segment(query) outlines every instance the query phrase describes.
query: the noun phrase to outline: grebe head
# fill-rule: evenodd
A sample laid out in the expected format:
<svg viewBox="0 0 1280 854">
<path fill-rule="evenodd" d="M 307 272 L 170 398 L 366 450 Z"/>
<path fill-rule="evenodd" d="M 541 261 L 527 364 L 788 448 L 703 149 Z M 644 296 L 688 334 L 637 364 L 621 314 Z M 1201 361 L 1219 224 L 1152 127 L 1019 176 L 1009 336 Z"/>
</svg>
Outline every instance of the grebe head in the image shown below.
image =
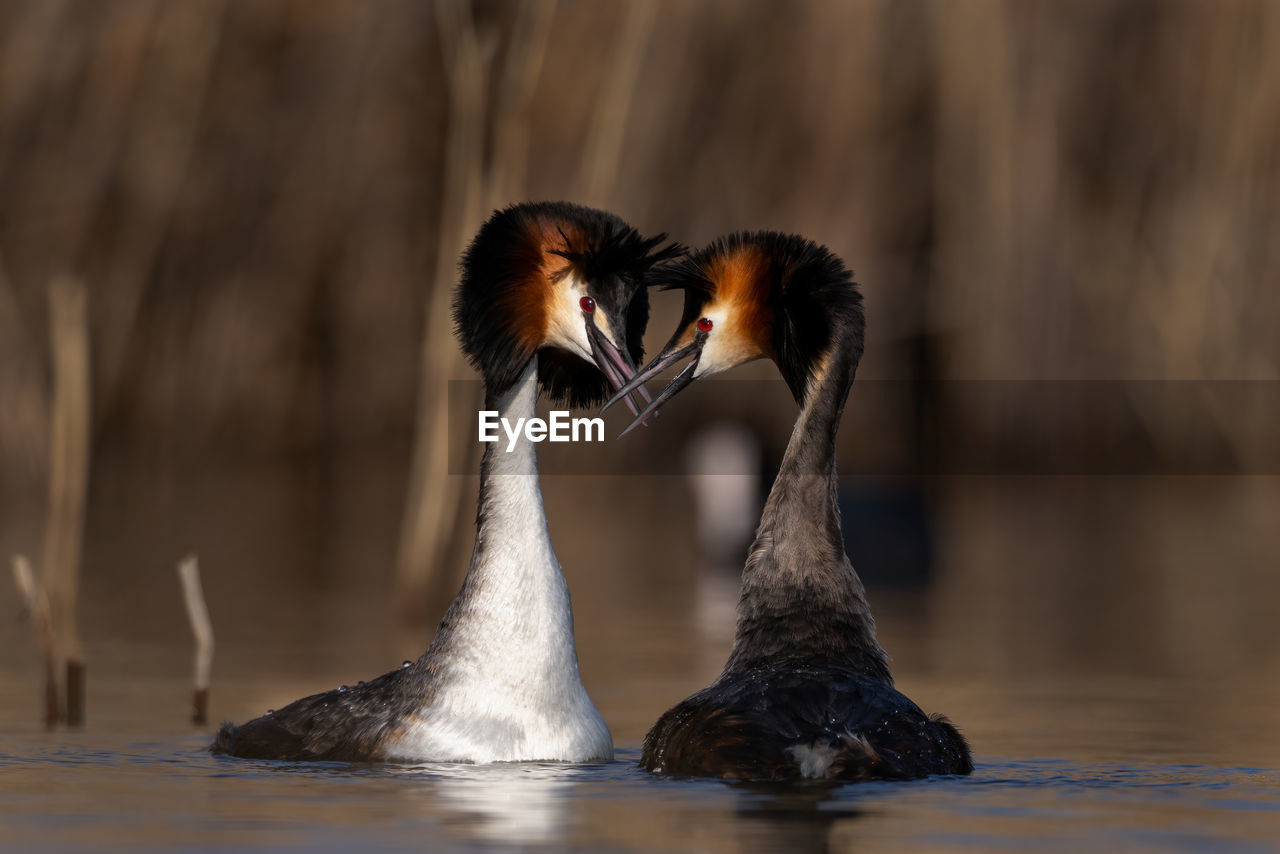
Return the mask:
<svg viewBox="0 0 1280 854">
<path fill-rule="evenodd" d="M 837 338 L 842 342 L 841 353 L 855 368 L 863 349 L 864 319 L 861 296 L 845 264 L 826 248 L 802 237 L 774 232 L 744 232 L 730 235 L 683 259 L 653 269 L 649 282 L 664 289 L 684 289 L 685 308 L 677 331 L 660 353 L 607 403 L 606 407 L 669 367 L 688 359 L 686 366 L 636 419 L 646 418 L 694 380 L 761 358 L 774 360 L 798 403 L 802 403 Z"/>
<path fill-rule="evenodd" d="M 497 212 L 484 224 L 461 260 L 461 280 L 454 301 L 454 320 L 465 354 L 482 375 L 490 391 L 498 394 L 510 387 L 536 353 L 540 385 L 553 397 L 576 407 L 597 404 L 632 378 L 643 355 L 642 336 L 650 313 L 644 279 L 652 264 L 675 257 L 681 250 L 672 244 L 658 249 L 666 235 L 646 238 L 613 214 L 562 202 L 518 204 Z M 637 412 L 628 395 L 627 404 Z"/>
</svg>

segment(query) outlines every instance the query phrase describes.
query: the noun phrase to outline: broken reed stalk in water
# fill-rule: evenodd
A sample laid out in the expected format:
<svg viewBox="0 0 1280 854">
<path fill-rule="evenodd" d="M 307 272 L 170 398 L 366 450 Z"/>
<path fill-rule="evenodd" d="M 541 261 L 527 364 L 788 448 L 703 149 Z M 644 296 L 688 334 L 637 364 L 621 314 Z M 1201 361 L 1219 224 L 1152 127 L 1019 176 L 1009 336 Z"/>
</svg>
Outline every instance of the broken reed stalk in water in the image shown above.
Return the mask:
<svg viewBox="0 0 1280 854">
<path fill-rule="evenodd" d="M 55 651 L 56 646 L 51 619 L 48 597 L 38 581 L 26 557 L 16 554 L 13 558 L 13 574 L 16 586 L 23 600 L 26 616 L 31 620 L 44 661 L 45 669 L 45 722 L 47 727 L 54 728 L 60 720 L 60 706 Z"/>
<path fill-rule="evenodd" d="M 179 562 L 177 570 L 182 587 L 186 609 L 196 644 L 194 662 L 193 723 L 199 725 L 207 724 L 210 682 L 215 643 L 213 631 L 201 583 L 198 561 L 196 555 L 189 555 Z"/>
<path fill-rule="evenodd" d="M 55 669 L 66 672 L 61 716 L 70 727 L 83 725 L 85 713 L 85 662 L 77 624 L 77 601 L 89 467 L 90 405 L 90 373 L 86 289 L 83 281 L 63 274 L 54 278 L 49 287 L 50 335 L 53 386 L 50 418 L 49 505 L 41 570 L 51 618 Z"/>
</svg>

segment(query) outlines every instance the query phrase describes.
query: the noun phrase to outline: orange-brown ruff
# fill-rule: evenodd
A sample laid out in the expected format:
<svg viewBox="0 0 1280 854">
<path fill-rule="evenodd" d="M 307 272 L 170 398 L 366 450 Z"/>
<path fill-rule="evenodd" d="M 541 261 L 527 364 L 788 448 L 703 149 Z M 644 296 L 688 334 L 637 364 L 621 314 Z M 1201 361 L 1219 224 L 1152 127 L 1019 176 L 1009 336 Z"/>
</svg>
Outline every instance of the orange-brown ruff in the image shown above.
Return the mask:
<svg viewBox="0 0 1280 854">
<path fill-rule="evenodd" d="M 608 761 L 613 755 L 611 736 L 579 677 L 569 592 L 550 540 L 540 492 L 534 444 L 525 440 L 502 450 L 488 444 L 482 460 L 475 549 L 463 585 L 421 658 L 369 681 L 306 697 L 239 726 L 224 724 L 210 750 L 239 757 L 301 761 Z M 462 260 L 454 307 L 457 332 L 464 352 L 485 379 L 485 408 L 511 420 L 534 418 L 540 391 L 576 403 L 594 403 L 633 375 L 649 310 L 643 278 L 652 262 L 671 256 L 672 248 L 654 251 L 662 237 L 644 238 L 613 214 L 564 203 L 529 203 L 497 211 L 481 228 Z"/>
<path fill-rule="evenodd" d="M 648 301 L 641 286 L 650 265 L 676 255 L 678 247 L 657 248 L 664 237 L 645 238 L 614 215 L 566 203 L 537 203 L 509 207 L 488 221 L 462 259 L 463 277 L 454 306 L 457 330 L 470 361 L 482 374 L 490 389 L 508 388 L 528 360 L 538 354 L 538 382 L 553 399 L 575 406 L 588 406 L 607 397 L 609 385 L 601 371 L 573 352 L 543 346 L 556 320 L 562 320 L 561 304 L 553 298 L 558 287 L 570 278 L 587 285 L 584 293 L 593 297 L 602 310 L 595 316 L 605 323 L 612 317 L 625 324 L 625 329 L 607 329 L 613 339 L 626 343 L 626 353 L 634 362 L 643 356 L 642 336 L 649 317 Z"/>
<path fill-rule="evenodd" d="M 734 337 L 745 351 L 750 351 L 750 358 L 776 358 L 772 338 L 774 312 L 769 300 L 771 276 L 770 259 L 760 246 L 742 245 L 708 260 L 708 278 L 717 283 L 716 300 L 725 306 L 731 324 L 722 332 Z"/>
<path fill-rule="evenodd" d="M 862 351 L 864 322 L 861 297 L 842 261 L 822 247 L 800 237 L 766 232 L 729 236 L 676 265 L 654 273 L 661 283 L 686 290 L 685 313 L 670 344 L 634 381 L 643 381 L 683 351 L 691 363 L 654 401 L 650 410 L 695 379 L 762 356 L 774 360 L 802 409 L 765 507 L 744 571 L 734 648 L 719 679 L 665 713 L 646 736 L 641 765 L 659 773 L 751 780 L 912 778 L 935 774 L 965 774 L 973 770 L 968 746 L 955 727 L 941 717 L 927 715 L 895 687 L 860 580 L 844 552 L 836 494 L 835 436 Z"/>
<path fill-rule="evenodd" d="M 512 319 L 511 333 L 522 348 L 531 351 L 536 349 L 546 336 L 551 292 L 554 282 L 573 272 L 573 263 L 564 256 L 590 245 L 590 239 L 580 223 L 553 210 L 532 210 L 517 219 L 513 237 L 517 242 L 512 248 L 513 257 L 526 272 L 519 286 L 495 290 L 496 310 Z"/>
</svg>

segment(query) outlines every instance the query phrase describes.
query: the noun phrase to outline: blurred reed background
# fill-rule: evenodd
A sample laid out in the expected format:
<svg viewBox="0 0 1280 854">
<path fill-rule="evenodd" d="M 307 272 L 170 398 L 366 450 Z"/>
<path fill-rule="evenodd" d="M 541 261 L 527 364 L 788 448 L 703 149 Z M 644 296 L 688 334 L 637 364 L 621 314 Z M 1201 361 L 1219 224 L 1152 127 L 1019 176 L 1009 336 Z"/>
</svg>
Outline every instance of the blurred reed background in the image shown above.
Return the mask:
<svg viewBox="0 0 1280 854">
<path fill-rule="evenodd" d="M 41 554 L 52 413 L 49 286 L 67 276 L 85 283 L 91 356 L 91 456 L 82 593 L 99 650 L 121 637 L 185 644 L 180 614 L 118 616 L 140 595 L 165 602 L 174 561 L 190 547 L 200 550 L 219 640 L 259 651 L 284 613 L 312 608 L 297 637 L 348 632 L 345 614 L 407 613 L 411 637 L 396 647 L 415 656 L 440 609 L 455 589 L 471 545 L 474 445 L 448 438 L 474 415 L 447 405 L 449 381 L 474 377 L 458 355 L 447 311 L 458 252 L 492 208 L 523 199 L 567 199 L 615 211 L 645 232 L 665 231 L 691 246 L 742 227 L 794 230 L 830 246 L 853 267 L 867 297 L 870 339 L 860 379 L 905 382 L 909 399 L 886 415 L 855 393 L 842 439 L 850 459 L 937 454 L 939 411 L 948 437 L 1000 450 L 1046 418 L 1064 415 L 965 390 L 973 380 L 1199 381 L 1184 391 L 1218 416 L 1192 421 L 1153 414 L 1122 384 L 1111 407 L 1073 406 L 1067 431 L 1085 447 L 1119 412 L 1136 419 L 1143 444 L 1165 460 L 1212 445 L 1229 463 L 1207 474 L 1277 474 L 1248 468 L 1275 440 L 1280 302 L 1280 5 L 1266 0 L 707 2 L 486 2 L 395 0 L 6 0 L 0 9 L 0 550 Z M 1027 636 L 1062 629 L 1044 644 L 1081 654 L 1074 615 L 1106 598 L 1090 586 L 1100 573 L 1144 603 L 1152 589 L 1197 590 L 1195 551 L 1170 546 L 1162 559 L 1139 547 L 1109 565 L 1079 542 L 1086 527 L 1107 543 L 1136 527 L 1164 530 L 1163 501 L 1202 521 L 1246 518 L 1250 537 L 1222 559 L 1257 568 L 1276 543 L 1263 523 L 1280 509 L 1274 478 L 1237 478 L 1232 501 L 1206 500 L 1201 480 L 1184 500 L 1151 483 L 1100 499 L 1087 485 L 1068 488 L 1088 517 L 1069 532 L 1029 480 L 985 482 L 935 525 L 938 548 L 972 543 L 972 562 L 953 561 L 924 602 L 946 624 L 986 614 L 976 599 L 1007 601 L 958 657 L 1017 658 Z M 579 632 L 601 631 L 582 653 L 588 677 L 617 665 L 645 673 L 600 616 L 634 597 L 685 607 L 694 501 L 676 463 L 649 479 L 612 444 L 597 459 L 616 478 L 547 477 L 548 515 L 579 606 Z M 784 390 L 765 408 L 732 391 L 683 397 L 667 423 L 638 439 L 632 453 L 677 460 L 696 425 L 716 413 L 748 419 L 774 461 L 794 412 Z M 1221 632 L 1242 624 L 1268 657 L 1280 644 L 1247 584 L 1216 612 Z M 584 512 L 629 553 L 607 566 L 572 534 Z M 662 345 L 678 317 L 678 296 L 655 294 L 649 352 Z M 1003 536 L 1071 543 L 1031 570 Z M 1215 410 L 1215 382 L 1242 380 L 1247 405 Z M 26 632 L 5 627 L 7 668 L 26 660 Z M 1150 508 L 1150 518 L 1109 522 L 1102 508 Z M 1116 628 L 1134 662 L 1156 654 Z M 1028 590 L 1040 584 L 1054 599 L 1024 610 Z M 675 696 L 634 711 L 638 729 Z M 569 465 L 566 451 L 547 449 L 543 470 Z M 667 533 L 637 537 L 631 513 Z M 739 376 L 773 379 L 761 365 Z"/>
</svg>

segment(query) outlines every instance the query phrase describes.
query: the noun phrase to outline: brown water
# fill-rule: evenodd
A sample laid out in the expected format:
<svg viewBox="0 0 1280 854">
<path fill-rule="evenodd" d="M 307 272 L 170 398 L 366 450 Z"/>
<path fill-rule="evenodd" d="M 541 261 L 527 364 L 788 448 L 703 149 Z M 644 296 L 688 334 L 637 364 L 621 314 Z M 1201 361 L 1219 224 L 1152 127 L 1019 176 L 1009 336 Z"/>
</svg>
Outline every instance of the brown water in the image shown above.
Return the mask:
<svg viewBox="0 0 1280 854">
<path fill-rule="evenodd" d="M 617 758 L 606 765 L 355 767 L 228 760 L 204 753 L 210 732 L 186 725 L 191 650 L 172 564 L 187 549 L 199 550 L 219 643 L 212 700 L 215 717 L 241 720 L 318 690 L 376 675 L 421 652 L 430 629 L 397 629 L 389 618 L 390 567 L 402 487 L 393 463 L 364 459 L 325 474 L 277 467 L 212 465 L 177 475 L 121 462 L 96 469 L 82 606 L 89 665 L 88 727 L 80 733 L 45 733 L 37 724 L 36 655 L 28 626 L 0 621 L 0 848 L 7 850 L 408 850 L 497 849 L 707 851 L 755 850 L 1280 851 L 1280 532 L 1280 478 L 950 478 L 930 483 L 936 563 L 924 584 L 870 593 L 900 687 L 927 710 L 946 712 L 972 740 L 978 767 L 970 778 L 836 786 L 761 786 L 661 779 L 636 770 L 643 732 L 664 709 L 714 677 L 729 648 L 735 580 L 731 571 L 695 570 L 687 489 L 679 477 L 644 478 L 549 477 L 545 484 L 553 536 L 572 587 L 584 681 L 615 735 Z M 610 536 L 626 536 L 628 517 L 663 530 L 601 561 L 583 527 L 611 501 Z M 11 501 L 0 518 L 0 549 L 35 551 L 39 507 Z M 0 613 L 16 613 L 13 590 L 0 584 Z"/>
</svg>

